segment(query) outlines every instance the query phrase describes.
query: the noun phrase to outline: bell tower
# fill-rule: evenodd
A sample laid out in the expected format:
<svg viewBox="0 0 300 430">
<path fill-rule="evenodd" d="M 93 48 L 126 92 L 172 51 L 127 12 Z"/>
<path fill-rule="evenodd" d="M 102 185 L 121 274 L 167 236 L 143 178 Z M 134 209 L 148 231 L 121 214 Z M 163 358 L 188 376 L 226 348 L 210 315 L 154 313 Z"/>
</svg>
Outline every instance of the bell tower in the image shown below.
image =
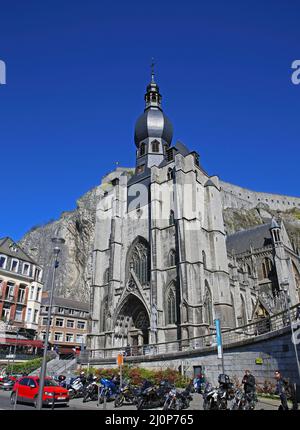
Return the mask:
<svg viewBox="0 0 300 430">
<path fill-rule="evenodd" d="M 162 97 L 160 93 L 159 88 L 155 80 L 154 68 L 154 64 L 152 61 L 151 68 L 151 80 L 146 89 L 146 93 L 144 98 L 145 102 L 145 107 L 144 112 L 137 120 L 135 128 L 135 143 L 137 148 L 136 159 L 137 174 L 142 173 L 146 168 L 150 168 L 154 165 L 158 166 L 165 158 L 167 149 L 168 149 L 171 143 L 173 135 L 173 128 L 171 123 L 163 111 L 161 105 Z"/>
</svg>

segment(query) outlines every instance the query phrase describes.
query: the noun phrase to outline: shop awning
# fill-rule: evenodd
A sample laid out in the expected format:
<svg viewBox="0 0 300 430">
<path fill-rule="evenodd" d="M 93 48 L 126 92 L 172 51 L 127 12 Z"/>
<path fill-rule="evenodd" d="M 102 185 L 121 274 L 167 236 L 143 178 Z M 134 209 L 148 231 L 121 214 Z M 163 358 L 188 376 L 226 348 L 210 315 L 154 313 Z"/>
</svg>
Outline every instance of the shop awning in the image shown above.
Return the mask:
<svg viewBox="0 0 300 430">
<path fill-rule="evenodd" d="M 29 346 L 41 348 L 43 347 L 43 341 L 39 340 L 21 339 L 14 338 L 10 338 L 4 337 L 6 338 L 0 338 L 0 346 L 3 345 L 10 345 L 25 346 Z"/>
<path fill-rule="evenodd" d="M 75 355 L 74 347 L 70 346 L 71 347 L 63 347 L 59 346 L 59 353 L 62 354 L 69 354 L 74 353 Z"/>
</svg>

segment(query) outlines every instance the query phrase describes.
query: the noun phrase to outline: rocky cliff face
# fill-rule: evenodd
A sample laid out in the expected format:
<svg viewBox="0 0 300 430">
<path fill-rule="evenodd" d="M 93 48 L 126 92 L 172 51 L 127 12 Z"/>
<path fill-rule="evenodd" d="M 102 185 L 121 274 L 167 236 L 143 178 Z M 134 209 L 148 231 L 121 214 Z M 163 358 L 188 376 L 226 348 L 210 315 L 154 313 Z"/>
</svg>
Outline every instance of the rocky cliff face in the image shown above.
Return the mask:
<svg viewBox="0 0 300 430">
<path fill-rule="evenodd" d="M 88 302 L 91 281 L 92 263 L 92 253 L 94 237 L 95 223 L 95 212 L 97 201 L 98 188 L 97 187 L 88 192 L 77 201 L 77 208 L 73 211 L 62 213 L 61 217 L 56 221 L 50 222 L 45 225 L 34 228 L 25 235 L 20 242 L 20 245 L 40 264 L 44 267 L 44 277 L 45 289 L 49 289 L 51 284 L 51 271 L 49 270 L 53 263 L 51 238 L 58 235 L 65 239 L 65 243 L 61 248 L 60 263 L 60 267 L 57 273 L 55 294 L 61 296 L 68 297 L 78 300 Z"/>
<path fill-rule="evenodd" d="M 300 209 L 295 208 L 285 211 L 272 210 L 266 206 L 262 207 L 251 208 L 253 209 L 245 209 L 227 208 L 223 210 L 224 223 L 227 234 L 231 234 L 237 231 L 246 229 L 266 222 L 274 216 L 283 220 L 288 233 L 294 248 L 300 250 Z"/>
<path fill-rule="evenodd" d="M 60 256 L 61 264 L 57 274 L 56 295 L 67 297 L 87 302 L 89 301 L 90 286 L 92 281 L 92 253 L 95 229 L 95 212 L 100 186 L 88 192 L 77 201 L 77 207 L 74 211 L 62 213 L 60 218 L 43 226 L 34 228 L 23 237 L 20 244 L 36 261 L 44 267 L 44 276 L 45 288 L 49 289 L 51 281 L 50 274 L 52 251 L 51 237 L 58 235 L 64 237 L 66 241 Z M 245 207 L 238 198 L 234 199 L 231 195 L 231 201 L 234 207 L 226 207 L 223 212 L 226 229 L 228 234 L 254 226 L 265 222 L 273 216 L 280 217 L 284 220 L 286 227 L 295 248 L 300 249 L 300 210 L 296 208 L 286 211 L 271 210 L 267 205 L 259 204 L 255 207 Z"/>
</svg>

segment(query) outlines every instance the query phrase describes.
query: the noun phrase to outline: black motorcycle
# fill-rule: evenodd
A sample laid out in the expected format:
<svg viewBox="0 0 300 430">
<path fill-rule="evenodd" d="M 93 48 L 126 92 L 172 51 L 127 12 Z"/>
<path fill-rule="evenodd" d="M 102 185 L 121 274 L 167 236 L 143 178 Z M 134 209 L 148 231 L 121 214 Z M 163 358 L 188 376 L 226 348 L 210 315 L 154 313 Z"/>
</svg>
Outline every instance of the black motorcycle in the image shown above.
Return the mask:
<svg viewBox="0 0 300 430">
<path fill-rule="evenodd" d="M 83 402 L 87 402 L 89 400 L 94 401 L 98 400 L 99 392 L 99 387 L 95 379 L 84 387 L 83 398 Z"/>
<path fill-rule="evenodd" d="M 180 397 L 180 393 L 175 389 L 177 388 L 173 388 L 166 394 L 166 398 L 162 409 L 165 410 L 181 410 L 182 408 L 182 402 Z"/>
<path fill-rule="evenodd" d="M 190 383 L 185 389 L 185 390 L 179 393 L 182 405 L 182 409 L 186 409 L 189 407 L 190 403 L 193 399 L 192 395 L 191 394 L 193 387 L 192 383 L 191 385 Z"/>
<path fill-rule="evenodd" d="M 235 395 L 235 392 L 233 383 L 231 383 L 229 376 L 225 374 L 220 374 L 218 378 L 219 385 L 218 392 L 218 397 L 219 409 L 222 409 L 227 410 L 228 399 L 229 400 L 233 400 Z"/>
<path fill-rule="evenodd" d="M 138 399 L 136 405 L 138 410 L 149 408 L 161 407 L 164 405 L 167 393 L 173 388 L 168 382 L 162 381 L 158 387 L 151 385 L 146 388 L 142 389 L 138 395 Z"/>
</svg>

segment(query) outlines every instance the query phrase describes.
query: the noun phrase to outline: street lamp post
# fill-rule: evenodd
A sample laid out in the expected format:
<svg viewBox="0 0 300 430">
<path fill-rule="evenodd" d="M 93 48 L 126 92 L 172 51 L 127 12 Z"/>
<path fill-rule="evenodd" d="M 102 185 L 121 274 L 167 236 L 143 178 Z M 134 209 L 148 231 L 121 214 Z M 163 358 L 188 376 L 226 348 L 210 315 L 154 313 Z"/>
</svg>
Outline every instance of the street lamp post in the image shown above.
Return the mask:
<svg viewBox="0 0 300 430">
<path fill-rule="evenodd" d="M 47 361 L 48 341 L 50 329 L 52 309 L 54 292 L 55 282 L 56 269 L 58 268 L 59 264 L 58 260 L 58 256 L 60 252 L 60 249 L 58 245 L 62 245 L 65 241 L 64 239 L 60 238 L 52 238 L 52 242 L 55 246 L 53 250 L 54 256 L 54 263 L 50 296 L 48 311 L 46 331 L 45 335 L 43 357 L 42 364 L 40 373 L 39 378 L 39 390 L 37 402 L 37 409 L 41 410 L 43 403 L 43 395 L 47 366 Z M 54 397 L 53 400 L 54 403 Z"/>
<path fill-rule="evenodd" d="M 292 341 L 294 348 L 297 365 L 299 379 L 300 381 L 300 366 L 297 348 L 297 344 L 295 341 L 291 312 L 290 307 L 290 298 L 288 288 L 289 284 L 288 281 L 287 281 L 280 283 L 281 288 L 284 293 L 286 310 L 287 310 L 288 314 L 289 323 L 291 327 Z"/>
<path fill-rule="evenodd" d="M 13 357 L 12 368 L 13 370 L 15 358 L 17 350 L 17 346 L 19 333 L 20 329 L 18 328 L 17 327 L 16 334 L 16 344 L 15 342 Z"/>
</svg>

